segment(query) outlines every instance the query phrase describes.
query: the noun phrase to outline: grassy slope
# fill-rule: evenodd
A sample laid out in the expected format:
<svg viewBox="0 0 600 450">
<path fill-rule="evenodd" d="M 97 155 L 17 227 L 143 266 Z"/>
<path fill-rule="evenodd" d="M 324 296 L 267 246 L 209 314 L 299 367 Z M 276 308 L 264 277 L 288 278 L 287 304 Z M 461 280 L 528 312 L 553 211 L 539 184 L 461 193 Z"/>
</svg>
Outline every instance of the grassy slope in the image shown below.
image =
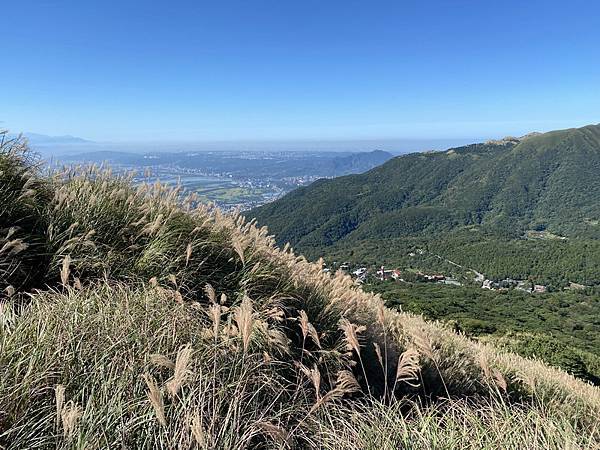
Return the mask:
<svg viewBox="0 0 600 450">
<path fill-rule="evenodd" d="M 380 293 L 387 306 L 422 314 L 428 319 L 445 321 L 452 327 L 469 335 L 500 344 L 523 355 L 540 358 L 550 364 L 560 367 L 581 378 L 600 384 L 600 323 L 598 319 L 600 312 L 600 296 L 575 292 L 566 292 L 532 295 L 518 291 L 494 292 L 474 287 L 458 287 L 419 283 L 379 282 L 365 286 L 366 290 Z"/>
<path fill-rule="evenodd" d="M 420 317 L 385 309 L 379 297 L 362 292 L 347 277 L 323 275 L 320 267 L 275 246 L 266 231 L 235 217 L 201 207 L 181 209 L 175 201 L 178 194 L 160 187 L 133 189 L 127 183 L 92 170 L 85 174 L 67 174 L 53 180 L 40 178 L 21 159 L 14 143 L 5 144 L 0 155 L 0 186 L 4 194 L 0 201 L 0 284 L 4 290 L 0 320 L 0 445 L 10 448 L 85 447 L 240 448 L 245 446 L 335 448 L 393 448 L 403 442 L 424 449 L 436 442 L 441 446 L 531 448 L 593 447 L 600 439 L 594 418 L 600 414 L 600 391 L 558 370 L 470 341 Z"/>
</svg>

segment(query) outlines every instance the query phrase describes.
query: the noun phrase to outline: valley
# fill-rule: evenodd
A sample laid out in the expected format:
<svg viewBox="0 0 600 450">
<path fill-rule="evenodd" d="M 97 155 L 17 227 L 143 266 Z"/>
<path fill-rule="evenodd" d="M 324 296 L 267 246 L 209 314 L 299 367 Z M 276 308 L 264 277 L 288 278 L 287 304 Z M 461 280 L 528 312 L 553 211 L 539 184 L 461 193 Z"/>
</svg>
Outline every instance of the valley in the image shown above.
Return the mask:
<svg viewBox="0 0 600 450">
<path fill-rule="evenodd" d="M 52 161 L 52 167 L 94 164 L 110 166 L 117 174 L 131 174 L 135 183 L 153 183 L 159 181 L 171 186 L 179 185 L 187 192 L 197 193 L 199 201 L 213 203 L 225 211 L 248 210 L 276 200 L 297 187 L 307 185 L 320 178 L 331 178 L 347 174 L 364 172 L 390 159 L 393 155 L 382 151 L 360 152 L 271 151 L 205 151 L 201 149 L 195 151 L 130 153 L 122 151 L 102 150 L 102 144 L 95 144 L 96 150 L 83 153 L 70 153 L 57 156 Z"/>
</svg>

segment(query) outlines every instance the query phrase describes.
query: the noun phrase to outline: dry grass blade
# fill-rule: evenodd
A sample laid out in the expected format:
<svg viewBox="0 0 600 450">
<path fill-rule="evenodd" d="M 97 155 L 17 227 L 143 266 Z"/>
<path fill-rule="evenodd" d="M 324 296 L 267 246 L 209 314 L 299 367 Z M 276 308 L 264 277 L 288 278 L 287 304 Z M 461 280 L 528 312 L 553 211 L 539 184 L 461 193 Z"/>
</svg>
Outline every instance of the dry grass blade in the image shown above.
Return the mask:
<svg viewBox="0 0 600 450">
<path fill-rule="evenodd" d="M 241 305 L 235 309 L 234 318 L 242 339 L 244 351 L 248 350 L 253 329 L 254 321 L 254 316 L 252 302 L 250 298 L 245 295 Z"/>
<path fill-rule="evenodd" d="M 508 386 L 506 380 L 501 372 L 497 369 L 490 367 L 487 356 L 482 352 L 481 352 L 478 357 L 479 364 L 483 371 L 485 380 L 493 382 L 500 390 L 506 392 Z"/>
<path fill-rule="evenodd" d="M 315 390 L 317 401 L 320 397 L 321 375 L 316 365 L 316 363 L 311 370 L 302 364 L 299 364 L 300 369 L 304 374 L 312 383 Z"/>
<path fill-rule="evenodd" d="M 399 356 L 396 374 L 396 382 L 404 382 L 414 387 L 419 385 L 413 382 L 414 380 L 418 380 L 419 370 L 420 372 L 419 357 L 419 352 L 413 348 L 409 348 Z"/>
<path fill-rule="evenodd" d="M 143 377 L 145 381 L 148 388 L 148 398 L 154 410 L 157 419 L 159 423 L 163 426 L 167 425 L 165 414 L 165 410 L 164 405 L 162 394 L 159 388 L 155 379 L 149 374 L 144 374 Z"/>
<path fill-rule="evenodd" d="M 495 369 L 493 371 L 493 377 L 497 386 L 503 391 L 507 393 L 508 385 L 505 378 L 499 370 Z"/>
<path fill-rule="evenodd" d="M 421 354 L 432 360 L 436 359 L 435 358 L 433 347 L 429 338 L 423 330 L 419 329 L 414 332 L 413 339 L 414 343 Z"/>
<path fill-rule="evenodd" d="M 382 302 L 377 306 L 377 320 L 379 324 L 383 327 L 385 327 L 386 320 L 385 319 L 385 308 Z"/>
<path fill-rule="evenodd" d="M 478 362 L 483 372 L 486 379 L 490 379 L 492 377 L 492 373 L 486 355 L 482 352 L 480 352 L 478 356 Z"/>
<path fill-rule="evenodd" d="M 4 245 L 0 250 L 0 254 L 9 251 L 9 255 L 15 255 L 27 249 L 29 245 L 25 243 L 20 239 L 15 239 L 4 244 Z"/>
<path fill-rule="evenodd" d="M 190 431 L 199 448 L 203 449 L 207 447 L 206 436 L 203 425 L 202 424 L 202 420 L 197 412 L 192 419 L 190 426 Z"/>
<path fill-rule="evenodd" d="M 159 354 L 153 354 L 151 355 L 150 356 L 150 362 L 155 366 L 161 368 L 165 368 L 171 370 L 175 369 L 175 363 L 173 363 L 170 359 L 163 355 Z"/>
<path fill-rule="evenodd" d="M 61 421 L 61 415 L 65 402 L 65 386 L 60 384 L 55 387 L 55 393 L 56 415 L 56 422 L 57 428 Z"/>
<path fill-rule="evenodd" d="M 177 290 L 173 292 L 173 296 L 175 301 L 180 304 L 184 304 L 184 300 L 183 296 L 179 290 Z"/>
<path fill-rule="evenodd" d="M 346 395 L 360 391 L 360 386 L 353 374 L 349 371 L 343 370 L 338 373 L 335 387 L 318 400 L 313 406 L 309 412 L 310 414 L 326 403 L 339 399 Z"/>
<path fill-rule="evenodd" d="M 340 323 L 340 328 L 344 331 L 348 349 L 353 350 L 360 354 L 360 345 L 358 337 L 358 334 L 366 330 L 366 326 L 357 326 L 353 324 L 344 318 Z"/>
<path fill-rule="evenodd" d="M 235 236 L 232 242 L 232 247 L 239 257 L 243 265 L 244 263 L 245 265 L 244 247 L 241 240 L 238 236 Z"/>
<path fill-rule="evenodd" d="M 308 325 L 308 330 L 309 334 L 313 340 L 317 345 L 320 348 L 322 348 L 319 336 L 317 331 L 315 327 L 310 323 Z"/>
<path fill-rule="evenodd" d="M 304 340 L 307 336 L 309 331 L 308 328 L 309 322 L 308 317 L 305 311 L 301 310 L 299 314 L 299 320 L 302 333 L 303 337 Z"/>
<path fill-rule="evenodd" d="M 344 394 L 348 394 L 353 393 L 360 391 L 360 386 L 353 374 L 347 370 L 343 370 L 338 373 L 336 384 L 336 389 L 342 390 Z"/>
<path fill-rule="evenodd" d="M 11 226 L 13 227 L 10 227 L 5 238 L 5 240 L 7 240 L 8 241 L 20 228 L 16 226 Z M 1 250 L 0 252 L 1 254 Z"/>
<path fill-rule="evenodd" d="M 384 369 L 385 369 L 384 365 L 383 358 L 380 345 L 379 344 L 375 342 L 373 344 L 377 357 L 381 367 Z"/>
<path fill-rule="evenodd" d="M 191 242 L 187 244 L 186 253 L 186 267 L 188 266 L 192 253 L 192 244 Z"/>
<path fill-rule="evenodd" d="M 77 426 L 77 423 L 82 414 L 81 408 L 72 401 L 69 401 L 62 409 L 61 413 L 61 417 L 64 437 L 68 439 L 72 438 L 73 435 Z"/>
<path fill-rule="evenodd" d="M 439 378 L 443 386 L 447 396 L 450 397 L 450 394 L 444 378 L 443 372 L 441 371 L 434 351 L 433 346 L 429 337 L 424 330 L 419 328 L 414 332 L 413 336 L 413 340 L 414 344 L 418 349 L 420 354 L 428 358 L 434 364 L 439 376 Z"/>
<path fill-rule="evenodd" d="M 70 255 L 66 255 L 62 261 L 62 265 L 60 273 L 62 285 L 66 287 L 68 284 L 69 277 L 70 273 L 70 269 L 71 259 Z"/>
<path fill-rule="evenodd" d="M 5 290 L 6 296 L 10 298 L 11 297 L 15 294 L 16 290 L 15 289 L 12 285 L 10 285 L 5 288 Z"/>
<path fill-rule="evenodd" d="M 282 427 L 269 422 L 260 422 L 256 425 L 260 430 L 269 436 L 281 445 L 285 444 L 288 440 L 289 436 L 288 432 Z"/>
<path fill-rule="evenodd" d="M 160 229 L 163 224 L 163 214 L 159 214 L 155 219 L 154 222 L 152 222 L 145 226 L 146 227 L 142 230 L 142 234 L 153 235 Z"/>
<path fill-rule="evenodd" d="M 192 350 L 191 344 L 187 344 L 178 351 L 175 364 L 174 375 L 166 384 L 167 390 L 171 396 L 175 397 L 186 380 L 189 374 L 188 366 L 191 358 Z"/>
<path fill-rule="evenodd" d="M 207 283 L 204 288 L 204 291 L 207 297 L 210 301 L 212 304 L 216 303 L 216 294 L 215 290 L 212 286 L 211 284 Z"/>
<path fill-rule="evenodd" d="M 219 330 L 221 319 L 222 310 L 221 305 L 215 303 L 211 305 L 208 309 L 208 314 L 212 322 L 213 326 L 213 334 L 215 341 L 219 338 Z"/>
</svg>

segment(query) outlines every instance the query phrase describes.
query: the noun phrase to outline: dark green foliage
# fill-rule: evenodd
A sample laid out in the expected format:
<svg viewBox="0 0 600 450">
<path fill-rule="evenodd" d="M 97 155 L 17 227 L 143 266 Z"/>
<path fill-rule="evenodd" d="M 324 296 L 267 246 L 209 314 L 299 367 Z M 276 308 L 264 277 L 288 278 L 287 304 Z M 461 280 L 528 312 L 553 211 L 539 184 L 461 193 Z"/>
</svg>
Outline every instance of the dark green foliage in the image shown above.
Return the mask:
<svg viewBox="0 0 600 450">
<path fill-rule="evenodd" d="M 566 240 L 521 238 L 508 240 L 493 236 L 473 236 L 473 232 L 457 232 L 429 241 L 425 248 L 436 254 L 441 255 L 466 267 L 474 268 L 491 279 L 500 280 L 507 278 L 520 279 L 530 279 L 539 284 L 547 285 L 551 289 L 561 289 L 568 286 L 570 282 L 577 282 L 588 286 L 600 283 L 600 239 L 572 238 Z"/>
<path fill-rule="evenodd" d="M 471 279 L 475 276 L 467 272 L 469 268 L 485 274 L 488 279 L 499 280 L 509 278 L 526 280 L 530 279 L 538 284 L 548 285 L 550 289 L 559 290 L 568 286 L 570 281 L 590 286 L 600 282 L 600 240 L 576 238 L 566 240 L 518 238 L 508 239 L 495 235 L 474 230 L 456 230 L 448 233 L 436 233 L 429 236 L 415 236 L 390 239 L 346 239 L 328 247 L 305 249 L 307 254 L 314 258 L 325 256 L 328 261 L 348 261 L 357 265 L 378 266 L 383 265 L 402 268 L 412 268 L 428 272 L 441 272 L 448 275 L 465 276 Z M 408 255 L 421 248 L 425 253 L 416 257 Z M 449 263 L 445 259 L 459 263 L 463 269 Z M 444 256 L 439 258 L 434 255 Z"/>
<path fill-rule="evenodd" d="M 600 125 L 516 139 L 472 145 L 443 152 L 417 153 L 398 157 L 364 174 L 319 181 L 305 188 L 300 188 L 277 201 L 251 211 L 248 216 L 257 218 L 260 224 L 267 225 L 280 243 L 289 242 L 308 256 L 334 255 L 340 258 L 358 256 L 395 264 L 404 254 L 396 250 L 407 246 L 399 240 L 406 240 L 418 247 L 427 246 L 464 265 L 469 265 L 493 278 L 534 278 L 563 285 L 569 281 L 591 284 L 600 282 L 600 250 Z M 527 239 L 529 230 L 539 231 L 535 239 Z"/>
</svg>

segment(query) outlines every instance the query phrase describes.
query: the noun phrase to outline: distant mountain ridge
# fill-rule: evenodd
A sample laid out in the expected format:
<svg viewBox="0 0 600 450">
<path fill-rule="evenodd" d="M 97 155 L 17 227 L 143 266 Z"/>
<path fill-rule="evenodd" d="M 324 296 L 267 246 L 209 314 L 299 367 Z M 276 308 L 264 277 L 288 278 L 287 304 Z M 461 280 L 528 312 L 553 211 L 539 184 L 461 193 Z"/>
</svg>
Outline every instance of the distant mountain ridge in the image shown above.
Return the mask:
<svg viewBox="0 0 600 450">
<path fill-rule="evenodd" d="M 345 177 L 330 181 L 320 181 L 291 193 L 274 203 L 252 211 L 260 221 L 268 224 L 280 242 L 291 241 L 297 245 L 326 246 L 347 238 L 404 236 L 474 225 L 518 235 L 528 230 L 547 231 L 562 236 L 598 236 L 600 210 L 598 198 L 600 165 L 598 161 L 600 125 L 540 134 L 532 133 L 519 138 L 511 137 L 441 151 L 414 153 L 397 157 L 379 167 L 393 156 L 382 151 L 347 154 L 308 163 L 324 172 L 337 176 L 374 169 L 361 175 Z M 183 158 L 187 153 L 165 153 L 149 160 L 143 155 L 112 152 L 87 153 L 89 160 L 109 159 L 115 161 L 124 158 L 127 163 L 154 164 L 163 160 L 194 165 L 193 160 Z M 64 143 L 91 143 L 85 139 L 69 136 L 49 136 L 26 132 L 29 141 L 38 145 Z"/>
<path fill-rule="evenodd" d="M 58 145 L 81 144 L 90 144 L 94 141 L 87 140 L 79 137 L 68 135 L 56 136 L 52 136 L 41 134 L 27 132 L 23 134 L 32 145 Z"/>
</svg>

